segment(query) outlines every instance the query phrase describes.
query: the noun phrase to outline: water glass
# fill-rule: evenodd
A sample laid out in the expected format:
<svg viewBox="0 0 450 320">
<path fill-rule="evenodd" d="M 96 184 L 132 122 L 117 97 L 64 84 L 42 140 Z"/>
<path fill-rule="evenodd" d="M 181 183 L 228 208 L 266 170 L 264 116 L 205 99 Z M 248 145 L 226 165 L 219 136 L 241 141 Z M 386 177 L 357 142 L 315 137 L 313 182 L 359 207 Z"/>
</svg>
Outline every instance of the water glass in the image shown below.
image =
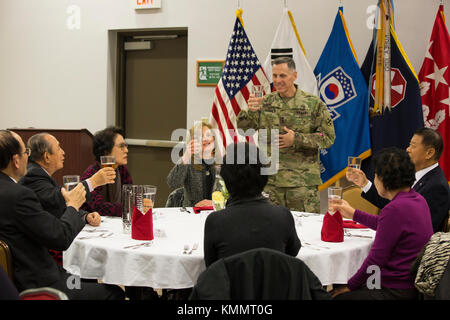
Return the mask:
<svg viewBox="0 0 450 320">
<path fill-rule="evenodd" d="M 142 185 L 143 195 L 142 209 L 144 209 L 140 211 L 143 213 L 147 213 L 148 210 L 154 207 L 155 200 L 157 188 L 156 186 L 148 185 Z M 153 218 L 156 219 L 156 215 L 153 215 Z"/>
<path fill-rule="evenodd" d="M 76 187 L 80 181 L 80 176 L 78 175 L 67 175 L 63 176 L 63 182 L 64 188 L 68 191 L 70 191 Z"/>
<path fill-rule="evenodd" d="M 342 198 L 342 187 L 329 187 L 328 190 L 328 211 L 330 215 L 332 215 L 337 211 L 333 210 L 333 206 L 332 202 L 335 200 L 341 200 Z"/>
<path fill-rule="evenodd" d="M 349 156 L 348 159 L 348 166 L 349 168 L 360 169 L 361 167 L 361 163 L 362 159 L 359 157 L 355 157 Z"/>
<path fill-rule="evenodd" d="M 263 90 L 263 86 L 261 85 L 252 85 L 252 92 L 256 98 L 262 98 L 264 94 Z"/>
</svg>

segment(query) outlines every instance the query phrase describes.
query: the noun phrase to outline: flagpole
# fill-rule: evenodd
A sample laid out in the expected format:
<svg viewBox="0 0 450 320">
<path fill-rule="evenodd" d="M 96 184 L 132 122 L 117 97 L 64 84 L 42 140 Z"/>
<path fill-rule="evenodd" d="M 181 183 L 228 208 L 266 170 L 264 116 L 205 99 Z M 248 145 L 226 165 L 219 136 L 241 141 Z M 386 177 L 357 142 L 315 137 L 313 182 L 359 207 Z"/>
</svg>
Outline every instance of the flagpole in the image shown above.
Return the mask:
<svg viewBox="0 0 450 320">
<path fill-rule="evenodd" d="M 384 91 L 383 104 L 383 112 L 386 108 L 391 112 L 391 55 L 390 32 L 390 19 L 391 21 L 390 14 L 391 16 L 390 7 L 390 0 L 385 0 L 386 2 L 385 9 L 386 7 L 386 31 L 385 35 L 384 56 L 384 88 L 383 93 Z"/>
</svg>

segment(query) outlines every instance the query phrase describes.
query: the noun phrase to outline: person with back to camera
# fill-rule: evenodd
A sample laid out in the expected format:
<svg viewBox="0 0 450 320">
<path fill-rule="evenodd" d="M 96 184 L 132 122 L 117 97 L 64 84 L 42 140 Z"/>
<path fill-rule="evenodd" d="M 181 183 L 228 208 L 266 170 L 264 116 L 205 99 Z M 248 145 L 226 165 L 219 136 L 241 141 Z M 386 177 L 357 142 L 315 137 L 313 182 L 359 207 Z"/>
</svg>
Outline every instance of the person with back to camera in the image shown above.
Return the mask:
<svg viewBox="0 0 450 320">
<path fill-rule="evenodd" d="M 221 175 L 230 194 L 225 209 L 209 214 L 205 222 L 204 235 L 204 259 L 207 267 L 219 259 L 252 249 L 262 247 L 277 250 L 292 256 L 297 256 L 301 246 L 296 230 L 294 220 L 290 210 L 284 207 L 273 205 L 261 194 L 268 180 L 268 176 L 263 174 L 264 162 L 257 145 L 245 143 L 228 144 L 221 169 Z"/>
<path fill-rule="evenodd" d="M 214 166 L 215 152 L 215 139 L 212 130 L 212 126 L 208 123 L 202 122 L 201 125 L 197 125 L 190 129 L 186 149 L 181 159 L 171 170 L 168 175 L 167 180 L 169 187 L 174 188 L 184 187 L 184 197 L 182 206 L 186 207 L 203 206 L 212 206 L 212 202 L 211 198 L 215 180 L 216 171 Z"/>
<path fill-rule="evenodd" d="M 374 183 L 377 191 L 380 196 L 391 201 L 380 211 L 379 215 L 372 215 L 353 208 L 344 200 L 334 200 L 331 205 L 345 217 L 360 223 L 376 231 L 375 238 L 369 253 L 359 270 L 348 280 L 348 284 L 334 290 L 332 294 L 336 299 L 349 300 L 408 300 L 417 298 L 417 292 L 414 286 L 414 281 L 409 268 L 421 250 L 433 234 L 432 224 L 428 205 L 424 198 L 412 188 L 415 178 L 414 166 L 406 151 L 396 148 L 388 148 L 380 151 L 374 158 L 375 176 Z M 373 272 L 368 269 L 376 267 L 375 272 L 380 272 L 375 277 L 379 276 L 379 284 L 370 282 Z M 380 286 L 373 289 L 372 285 Z"/>
</svg>

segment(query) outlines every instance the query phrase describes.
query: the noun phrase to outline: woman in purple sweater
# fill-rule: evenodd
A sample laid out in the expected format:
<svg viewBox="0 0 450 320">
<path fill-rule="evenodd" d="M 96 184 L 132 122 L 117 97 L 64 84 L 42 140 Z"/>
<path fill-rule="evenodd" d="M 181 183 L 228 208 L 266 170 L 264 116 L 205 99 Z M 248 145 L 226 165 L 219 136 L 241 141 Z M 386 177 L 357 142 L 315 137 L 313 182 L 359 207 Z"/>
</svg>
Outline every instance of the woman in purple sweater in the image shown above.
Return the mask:
<svg viewBox="0 0 450 320">
<path fill-rule="evenodd" d="M 414 280 L 409 271 L 411 265 L 418 254 L 431 237 L 433 232 L 429 209 L 426 200 L 411 188 L 415 180 L 415 173 L 414 166 L 405 150 L 394 148 L 382 149 L 374 158 L 375 176 L 374 182 L 379 195 L 391 201 L 381 211 L 378 216 L 369 214 L 353 208 L 344 200 L 335 201 L 334 206 L 346 218 L 352 219 L 376 231 L 375 238 L 369 254 L 358 271 L 348 281 L 347 285 L 335 289 L 332 294 L 335 299 L 350 300 L 376 300 L 417 299 L 417 292 L 414 286 Z"/>
</svg>

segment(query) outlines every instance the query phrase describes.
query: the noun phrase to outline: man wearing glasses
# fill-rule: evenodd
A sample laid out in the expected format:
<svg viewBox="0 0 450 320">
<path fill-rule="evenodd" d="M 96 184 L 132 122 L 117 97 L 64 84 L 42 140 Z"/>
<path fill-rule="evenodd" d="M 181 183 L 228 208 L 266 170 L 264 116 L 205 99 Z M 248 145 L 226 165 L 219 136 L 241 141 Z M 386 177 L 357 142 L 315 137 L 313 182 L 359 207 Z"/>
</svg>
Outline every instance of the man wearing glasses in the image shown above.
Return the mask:
<svg viewBox="0 0 450 320">
<path fill-rule="evenodd" d="M 79 288 L 71 290 L 67 285 L 67 280 L 72 276 L 68 273 L 53 260 L 48 253 L 48 248 L 59 250 L 66 250 L 86 224 L 79 211 L 80 207 L 85 200 L 86 191 L 84 187 L 80 184 L 68 193 L 65 189 L 60 190 L 66 202 L 66 209 L 59 219 L 43 209 L 35 194 L 32 190 L 17 183 L 27 172 L 27 164 L 30 150 L 26 148 L 21 138 L 16 133 L 6 130 L 0 130 L 0 239 L 7 243 L 12 253 L 14 269 L 14 283 L 19 292 L 27 289 L 43 287 L 51 287 L 63 291 L 71 299 L 123 299 L 124 295 L 120 287 L 89 282 L 81 280 Z"/>
<path fill-rule="evenodd" d="M 65 153 L 57 139 L 52 135 L 48 133 L 38 133 L 29 138 L 27 151 L 30 151 L 28 165 L 26 175 L 18 182 L 21 184 L 33 190 L 45 211 L 52 213 L 55 217 L 60 218 L 66 209 L 66 203 L 61 191 L 61 187 L 53 177 L 54 173 L 63 168 L 65 159 Z M 109 183 L 114 183 L 115 175 L 115 171 L 111 168 L 104 168 L 89 179 L 81 182 L 86 190 L 86 197 L 89 202 L 91 192 L 97 187 Z M 82 215 L 90 225 L 96 226 L 100 225 L 101 220 L 100 215 L 96 212 L 86 212 L 82 211 Z M 50 250 L 50 253 L 58 263 L 62 265 L 62 252 Z"/>
</svg>

